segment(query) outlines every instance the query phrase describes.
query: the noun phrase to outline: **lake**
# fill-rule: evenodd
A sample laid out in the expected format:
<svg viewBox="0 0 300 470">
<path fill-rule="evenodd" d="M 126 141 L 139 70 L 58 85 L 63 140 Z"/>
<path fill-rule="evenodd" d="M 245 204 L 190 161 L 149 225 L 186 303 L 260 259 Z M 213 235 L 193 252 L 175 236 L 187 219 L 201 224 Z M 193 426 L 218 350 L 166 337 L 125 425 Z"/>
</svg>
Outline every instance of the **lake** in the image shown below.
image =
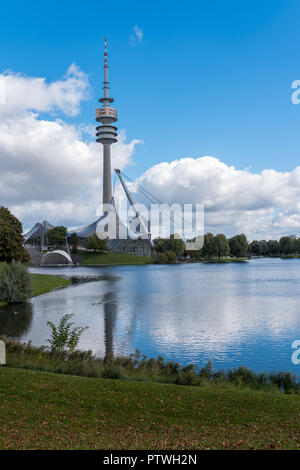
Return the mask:
<svg viewBox="0 0 300 470">
<path fill-rule="evenodd" d="M 126 355 L 138 349 L 150 358 L 161 355 L 166 359 L 185 364 L 193 363 L 203 367 L 211 359 L 215 370 L 232 368 L 242 364 L 256 371 L 271 371 L 288 370 L 300 376 L 300 365 L 294 365 L 291 360 L 292 350 L 291 345 L 294 340 L 300 340 L 300 259 L 257 259 L 242 263 L 214 264 L 197 263 L 193 264 L 58 268 L 30 268 L 31 272 L 75 276 L 103 276 L 103 280 L 75 285 L 33 298 L 29 303 L 0 308 L 0 334 L 22 341 L 32 340 L 33 345 L 46 345 L 51 332 L 47 324 L 48 319 L 56 324 L 65 313 L 73 313 L 75 325 L 90 327 L 81 337 L 79 349 L 90 349 L 98 354 L 112 353 Z"/>
</svg>

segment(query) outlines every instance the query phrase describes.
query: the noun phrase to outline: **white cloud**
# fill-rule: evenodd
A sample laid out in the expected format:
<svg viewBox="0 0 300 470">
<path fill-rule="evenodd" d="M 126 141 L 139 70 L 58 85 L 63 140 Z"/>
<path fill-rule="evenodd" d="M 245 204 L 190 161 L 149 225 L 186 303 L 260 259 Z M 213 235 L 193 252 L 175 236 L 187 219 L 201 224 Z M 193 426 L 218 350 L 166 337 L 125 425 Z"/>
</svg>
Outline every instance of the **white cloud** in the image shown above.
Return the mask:
<svg viewBox="0 0 300 470">
<path fill-rule="evenodd" d="M 229 166 L 214 157 L 206 156 L 198 158 L 184 158 L 170 162 L 163 162 L 151 168 L 140 177 L 137 182 L 154 194 L 161 200 L 170 205 L 177 202 L 182 204 L 199 203 L 205 203 L 205 231 L 211 231 L 215 233 L 223 232 L 229 235 L 243 232 L 247 234 L 249 238 L 277 238 L 284 234 L 297 233 L 300 237 L 300 166 L 289 172 L 280 172 L 270 169 L 264 170 L 260 173 L 253 173 L 248 170 L 237 170 L 234 166 Z"/>
<path fill-rule="evenodd" d="M 144 35 L 143 30 L 136 25 L 132 28 L 132 31 L 129 37 L 130 39 L 130 44 L 134 46 L 137 43 L 142 43 Z"/>
<path fill-rule="evenodd" d="M 34 110 L 40 112 L 55 112 L 60 111 L 69 116 L 74 116 L 78 114 L 81 101 L 88 99 L 89 95 L 89 87 L 87 75 L 74 63 L 72 63 L 63 79 L 51 83 L 47 83 L 45 78 L 37 77 L 29 77 L 11 72 L 7 72 L 0 74 L 0 88 L 5 98 L 5 104 L 0 107 L 0 116 L 17 116 L 30 110 Z"/>
</svg>

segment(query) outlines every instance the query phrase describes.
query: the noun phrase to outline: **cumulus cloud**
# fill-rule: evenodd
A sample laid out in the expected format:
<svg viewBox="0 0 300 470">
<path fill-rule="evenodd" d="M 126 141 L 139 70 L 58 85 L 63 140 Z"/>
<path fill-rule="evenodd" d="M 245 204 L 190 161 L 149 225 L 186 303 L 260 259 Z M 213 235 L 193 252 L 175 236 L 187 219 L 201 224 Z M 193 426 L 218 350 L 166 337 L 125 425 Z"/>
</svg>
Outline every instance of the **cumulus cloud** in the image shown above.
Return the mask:
<svg viewBox="0 0 300 470">
<path fill-rule="evenodd" d="M 0 116 L 14 116 L 32 110 L 40 112 L 55 112 L 60 111 L 69 116 L 74 116 L 78 114 L 80 107 L 80 102 L 89 98 L 89 90 L 88 77 L 74 62 L 69 68 L 63 79 L 51 83 L 47 83 L 45 78 L 37 77 L 29 77 L 11 72 L 10 71 L 0 74 L 0 86 L 2 97 L 5 96 L 5 105 L 0 107 Z"/>
<path fill-rule="evenodd" d="M 205 209 L 205 231 L 211 231 L 215 233 L 223 232 L 229 235 L 243 232 L 247 234 L 250 239 L 257 238 L 277 238 L 284 234 L 297 233 L 300 237 L 300 166 L 289 172 L 280 172 L 270 169 L 264 170 L 260 173 L 253 173 L 248 170 L 239 170 L 232 166 L 227 165 L 216 158 L 208 156 L 198 158 L 184 158 L 170 162 L 163 162 L 147 170 L 137 181 L 141 185 L 157 196 L 161 200 L 171 205 L 177 202 L 183 204 L 204 203 Z"/>
<path fill-rule="evenodd" d="M 0 74 L 0 81 L 5 82 L 6 104 L 0 107 L 0 167 L 1 171 L 0 184 L 0 203 L 8 207 L 22 220 L 24 228 L 29 228 L 37 221 L 47 218 L 54 224 L 76 225 L 93 221 L 96 216 L 96 209 L 101 200 L 102 185 L 101 181 L 102 169 L 101 146 L 95 142 L 92 136 L 95 132 L 94 126 L 72 125 L 66 123 L 61 116 L 48 120 L 40 117 L 40 113 L 57 113 L 73 116 L 79 112 L 81 102 L 89 97 L 89 85 L 87 76 L 73 63 L 63 79 L 48 84 L 44 78 L 33 78 L 11 73 Z M 121 131 L 117 142 L 112 149 L 112 166 L 122 168 L 130 163 L 137 141 L 126 142 L 126 132 Z"/>
<path fill-rule="evenodd" d="M 132 29 L 132 31 L 129 37 L 130 39 L 130 44 L 134 46 L 138 43 L 142 43 L 143 41 L 144 34 L 142 29 L 135 25 Z"/>
</svg>

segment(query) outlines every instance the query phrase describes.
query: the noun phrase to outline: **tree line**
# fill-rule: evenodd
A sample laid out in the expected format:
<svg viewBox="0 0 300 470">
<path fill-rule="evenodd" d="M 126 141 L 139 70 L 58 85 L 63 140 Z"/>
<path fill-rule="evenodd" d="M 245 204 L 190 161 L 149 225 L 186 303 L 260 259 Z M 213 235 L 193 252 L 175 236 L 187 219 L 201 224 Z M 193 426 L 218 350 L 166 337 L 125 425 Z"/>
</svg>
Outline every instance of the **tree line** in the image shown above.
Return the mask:
<svg viewBox="0 0 300 470">
<path fill-rule="evenodd" d="M 247 256 L 248 252 L 248 242 L 246 236 L 243 234 L 239 234 L 232 237 L 228 239 L 223 233 L 214 235 L 210 232 L 204 235 L 204 241 L 202 249 L 197 251 L 192 251 L 189 253 L 192 259 L 209 258 L 217 258 L 219 259 L 230 256 L 238 258 L 243 258 Z"/>
<path fill-rule="evenodd" d="M 283 256 L 300 254 L 300 239 L 292 235 L 280 237 L 280 240 L 255 240 L 249 243 L 245 234 L 238 234 L 228 239 L 223 233 L 215 235 L 207 232 L 204 236 L 204 243 L 201 250 L 187 251 L 183 240 L 179 237 L 173 235 L 168 239 L 158 238 L 154 240 L 154 246 L 156 251 L 164 262 L 174 262 L 174 254 L 178 257 L 189 255 L 193 260 L 201 259 L 222 258 L 227 257 L 244 258 L 250 256 Z"/>
<path fill-rule="evenodd" d="M 243 234 L 237 235 L 229 239 L 223 234 L 218 234 L 214 236 L 211 232 L 204 235 L 204 243 L 201 250 L 195 250 L 187 251 L 186 248 L 185 243 L 179 236 L 171 235 L 169 239 L 158 238 L 153 240 L 155 250 L 158 254 L 157 258 L 158 262 L 169 263 L 176 262 L 176 258 L 189 255 L 192 259 L 213 258 L 222 258 L 231 255 L 238 258 L 245 257 L 248 251 L 248 242 L 246 236 Z"/>
<path fill-rule="evenodd" d="M 300 239 L 293 235 L 281 237 L 279 241 L 277 240 L 259 240 L 261 241 L 256 240 L 252 241 L 249 245 L 249 254 L 256 256 L 272 256 L 291 255 L 295 255 L 300 254 Z"/>
</svg>

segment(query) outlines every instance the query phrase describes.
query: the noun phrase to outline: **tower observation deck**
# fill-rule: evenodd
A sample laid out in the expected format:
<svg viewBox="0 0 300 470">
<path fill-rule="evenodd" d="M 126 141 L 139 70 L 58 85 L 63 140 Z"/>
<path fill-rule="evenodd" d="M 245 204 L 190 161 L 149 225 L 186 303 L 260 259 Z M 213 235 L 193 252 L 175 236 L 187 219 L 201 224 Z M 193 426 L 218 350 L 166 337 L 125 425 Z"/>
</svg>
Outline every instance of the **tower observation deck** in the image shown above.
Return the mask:
<svg viewBox="0 0 300 470">
<path fill-rule="evenodd" d="M 110 124 L 117 121 L 117 110 L 110 106 L 114 100 L 109 95 L 108 69 L 107 58 L 107 41 L 105 37 L 104 67 L 103 97 L 98 100 L 102 103 L 102 107 L 96 109 L 96 121 L 101 123 L 102 125 L 96 127 L 97 142 L 103 144 L 103 204 L 107 204 L 111 203 L 112 196 L 111 173 L 111 163 L 110 144 L 117 142 L 117 127 Z"/>
</svg>

